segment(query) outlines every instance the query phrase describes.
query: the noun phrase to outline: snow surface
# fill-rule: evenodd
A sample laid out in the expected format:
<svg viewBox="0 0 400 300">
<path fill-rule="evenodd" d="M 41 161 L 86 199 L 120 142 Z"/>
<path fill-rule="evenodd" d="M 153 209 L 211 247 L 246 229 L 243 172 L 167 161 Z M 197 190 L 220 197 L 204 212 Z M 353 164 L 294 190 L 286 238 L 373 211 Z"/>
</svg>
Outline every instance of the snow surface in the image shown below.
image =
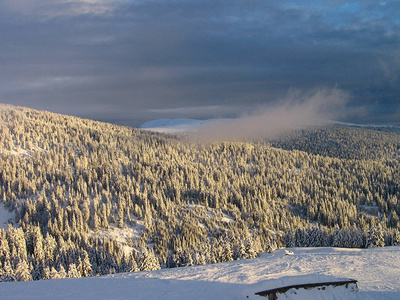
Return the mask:
<svg viewBox="0 0 400 300">
<path fill-rule="evenodd" d="M 15 147 L 11 150 L 3 149 L 0 150 L 0 155 L 3 154 L 15 155 L 22 156 L 31 156 L 34 151 L 43 151 L 43 149 L 39 147 L 33 145 L 32 150 L 25 149 L 20 147 Z"/>
<path fill-rule="evenodd" d="M 313 290 L 295 290 L 297 294 L 293 294 L 294 290 L 289 290 L 281 299 L 400 299 L 400 246 L 369 249 L 316 248 L 293 248 L 294 255 L 285 255 L 285 249 L 278 250 L 271 254 L 266 253 L 256 259 L 236 261 L 212 265 L 160 270 L 148 272 L 124 273 L 105 276 L 75 279 L 60 279 L 47 281 L 0 283 L 0 294 L 2 299 L 161 299 L 266 299 L 254 294 L 269 289 L 287 285 L 320 282 L 335 278 L 349 278 L 358 280 L 359 293 L 352 292 L 343 288 L 328 287 L 323 291 Z"/>
<path fill-rule="evenodd" d="M 14 220 L 15 214 L 14 212 L 7 211 L 9 210 L 3 205 L 5 204 L 1 203 L 0 203 L 0 228 L 6 229 L 7 228 L 9 223 L 14 224 L 15 222 L 15 218 Z"/>
<path fill-rule="evenodd" d="M 128 240 L 135 241 L 140 237 L 142 232 L 145 228 L 144 221 L 140 220 L 135 221 L 135 225 L 130 226 L 126 226 L 123 228 L 118 228 L 117 224 L 109 224 L 109 229 L 99 229 L 95 231 L 90 231 L 90 237 L 101 238 L 106 237 L 112 239 L 116 241 L 121 245 L 124 252 L 127 257 L 133 251 L 133 247 L 129 246 Z"/>
</svg>

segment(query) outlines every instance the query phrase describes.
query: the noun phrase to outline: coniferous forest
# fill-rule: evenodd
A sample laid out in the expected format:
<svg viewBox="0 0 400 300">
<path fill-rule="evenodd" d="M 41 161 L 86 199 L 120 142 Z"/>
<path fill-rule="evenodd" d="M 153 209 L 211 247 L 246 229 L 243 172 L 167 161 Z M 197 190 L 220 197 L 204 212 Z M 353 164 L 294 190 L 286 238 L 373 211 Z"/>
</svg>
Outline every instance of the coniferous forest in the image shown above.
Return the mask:
<svg viewBox="0 0 400 300">
<path fill-rule="evenodd" d="M 332 246 L 361 248 L 400 245 L 400 132 L 393 128 L 363 128 L 336 125 L 295 131 L 273 140 L 197 143 L 183 135 L 168 135 L 47 112 L 6 105 L 0 105 L 0 197 L 2 214 L 11 216 L 0 230 L 0 281 L 19 281 L 88 276 L 206 264 L 256 257 L 260 253 L 282 247 Z"/>
</svg>

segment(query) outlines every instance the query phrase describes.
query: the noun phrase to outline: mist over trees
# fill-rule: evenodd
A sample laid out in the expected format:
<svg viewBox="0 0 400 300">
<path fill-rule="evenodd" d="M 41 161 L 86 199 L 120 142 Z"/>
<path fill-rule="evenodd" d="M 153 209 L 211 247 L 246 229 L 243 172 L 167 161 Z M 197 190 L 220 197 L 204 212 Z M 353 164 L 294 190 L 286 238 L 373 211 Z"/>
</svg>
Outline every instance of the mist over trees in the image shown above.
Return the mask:
<svg viewBox="0 0 400 300">
<path fill-rule="evenodd" d="M 57 114 L 10 106 L 1 106 L 0 111 L 0 194 L 2 209 L 11 211 L 15 216 L 7 228 L 0 229 L 0 274 L 2 281 L 21 281 L 69 277 L 73 278 L 132 271 L 138 271 L 214 263 L 255 257 L 263 251 L 272 251 L 278 247 L 310 246 L 375 247 L 400 244 L 399 220 L 400 208 L 400 136 L 399 132 L 337 126 L 298 131 L 272 141 L 193 143 L 183 137 L 156 133 Z M 105 233 L 130 230 L 138 233 L 122 239 Z"/>
</svg>

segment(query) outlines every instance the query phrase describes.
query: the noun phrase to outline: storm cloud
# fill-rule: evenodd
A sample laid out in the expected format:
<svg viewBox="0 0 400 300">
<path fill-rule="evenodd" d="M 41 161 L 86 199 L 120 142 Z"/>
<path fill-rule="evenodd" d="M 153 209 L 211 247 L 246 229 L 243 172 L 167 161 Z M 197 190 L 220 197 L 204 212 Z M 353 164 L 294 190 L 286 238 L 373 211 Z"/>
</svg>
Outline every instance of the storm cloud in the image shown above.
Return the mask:
<svg viewBox="0 0 400 300">
<path fill-rule="evenodd" d="M 54 0 L 18 1 L 4 0 L 0 5 L 0 102 L 53 111 L 135 126 L 150 119 L 183 117 L 192 118 L 231 118 L 251 113 L 259 107 L 271 105 L 294 89 L 306 94 L 321 86 L 343 90 L 352 97 L 346 104 L 348 114 L 340 120 L 359 122 L 397 122 L 399 114 L 400 78 L 400 25 L 398 21 L 400 6 L 399 1 L 313 1 L 312 5 L 290 1 L 204 1 Z"/>
</svg>

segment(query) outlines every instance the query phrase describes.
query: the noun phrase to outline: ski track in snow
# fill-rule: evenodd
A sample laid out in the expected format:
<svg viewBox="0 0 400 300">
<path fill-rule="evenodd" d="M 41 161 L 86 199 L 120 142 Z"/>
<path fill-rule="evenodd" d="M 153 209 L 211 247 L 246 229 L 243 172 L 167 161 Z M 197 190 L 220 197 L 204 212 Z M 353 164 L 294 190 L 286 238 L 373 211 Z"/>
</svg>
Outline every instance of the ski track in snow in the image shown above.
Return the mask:
<svg viewBox="0 0 400 300">
<path fill-rule="evenodd" d="M 369 249 L 316 248 L 293 248 L 294 255 L 285 255 L 285 249 L 278 250 L 271 254 L 266 253 L 256 259 L 236 261 L 212 265 L 160 270 L 148 272 L 124 273 L 105 276 L 76 279 L 64 279 L 30 282 L 0 283 L 0 294 L 2 299 L 158 299 L 264 299 L 254 293 L 276 287 L 279 282 L 280 286 L 325 280 L 331 276 L 338 278 L 349 278 L 358 280 L 359 293 L 351 293 L 345 289 L 329 287 L 325 291 L 307 290 L 302 291 L 295 295 L 288 295 L 288 299 L 333 299 L 400 299 L 400 246 Z"/>
</svg>

